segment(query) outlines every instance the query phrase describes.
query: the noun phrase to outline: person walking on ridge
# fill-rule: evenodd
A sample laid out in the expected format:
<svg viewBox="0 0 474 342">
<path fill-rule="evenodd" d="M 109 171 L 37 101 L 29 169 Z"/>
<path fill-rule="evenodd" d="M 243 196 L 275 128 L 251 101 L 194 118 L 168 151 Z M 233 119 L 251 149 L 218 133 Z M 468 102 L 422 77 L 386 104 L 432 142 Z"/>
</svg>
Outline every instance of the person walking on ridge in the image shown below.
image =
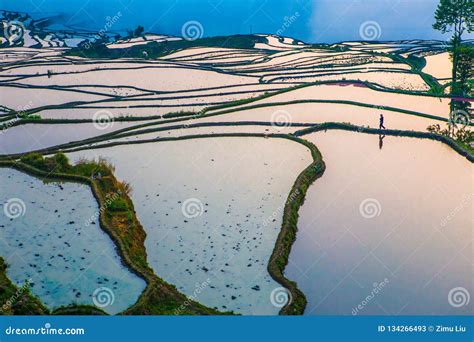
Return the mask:
<svg viewBox="0 0 474 342">
<path fill-rule="evenodd" d="M 384 129 L 385 131 L 386 127 L 384 125 L 384 118 L 383 114 L 380 114 L 380 120 L 379 129 L 383 130 L 381 129 Z"/>
</svg>

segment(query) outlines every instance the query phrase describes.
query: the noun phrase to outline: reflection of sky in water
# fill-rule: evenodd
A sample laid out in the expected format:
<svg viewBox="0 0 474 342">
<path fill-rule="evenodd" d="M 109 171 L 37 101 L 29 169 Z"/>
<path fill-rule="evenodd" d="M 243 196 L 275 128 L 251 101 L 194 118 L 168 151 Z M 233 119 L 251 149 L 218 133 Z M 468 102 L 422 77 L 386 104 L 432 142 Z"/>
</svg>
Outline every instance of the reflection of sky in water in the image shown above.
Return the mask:
<svg viewBox="0 0 474 342">
<path fill-rule="evenodd" d="M 304 138 L 316 144 L 323 155 L 327 168 L 322 178 L 316 181 L 307 192 L 305 202 L 299 212 L 297 240 L 293 246 L 285 273 L 288 278 L 295 281 L 308 299 L 305 315 L 472 315 L 473 304 L 456 307 L 450 304 L 448 295 L 452 289 L 461 287 L 473 295 L 472 266 L 472 225 L 472 173 L 467 160 L 442 143 L 410 138 L 385 137 L 381 149 L 378 136 L 334 131 L 309 135 Z"/>
<path fill-rule="evenodd" d="M 432 29 L 433 17 L 438 0 L 245 0 L 226 0 L 222 1 L 212 0 L 125 0 L 121 1 L 109 0 L 92 1 L 78 0 L 34 0 L 9 2 L 0 0 L 0 9 L 34 12 L 37 17 L 54 14 L 52 8 L 61 13 L 65 13 L 69 23 L 78 26 L 98 29 L 103 28 L 107 16 L 113 16 L 119 11 L 124 15 L 113 29 L 120 30 L 142 24 L 148 31 L 177 35 L 181 35 L 181 27 L 187 21 L 196 20 L 202 23 L 206 36 L 252 33 L 274 33 L 282 29 L 284 35 L 290 36 L 310 42 L 333 42 L 345 40 L 360 40 L 359 27 L 366 21 L 378 21 L 382 31 L 381 40 L 414 39 L 439 39 L 443 37 L 440 33 Z M 300 16 L 286 29 L 284 29 L 285 18 L 292 18 L 297 12 Z"/>
</svg>

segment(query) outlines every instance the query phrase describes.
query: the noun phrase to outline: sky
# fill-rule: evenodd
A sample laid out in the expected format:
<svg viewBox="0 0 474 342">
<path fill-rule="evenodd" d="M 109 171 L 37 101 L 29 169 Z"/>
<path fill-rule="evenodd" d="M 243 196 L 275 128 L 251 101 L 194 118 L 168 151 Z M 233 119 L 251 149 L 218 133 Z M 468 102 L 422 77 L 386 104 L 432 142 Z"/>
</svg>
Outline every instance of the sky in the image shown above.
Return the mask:
<svg viewBox="0 0 474 342">
<path fill-rule="evenodd" d="M 375 36 L 380 40 L 429 39 L 448 39 L 432 28 L 434 13 L 439 0 L 13 0 L 0 0 L 0 9 L 22 11 L 30 13 L 35 17 L 63 14 L 66 22 L 77 27 L 99 30 L 107 23 L 107 18 L 121 13 L 121 17 L 114 25 L 113 29 L 119 31 L 143 25 L 147 32 L 161 33 L 181 36 L 183 26 L 188 22 L 198 22 L 202 28 L 202 36 L 211 36 L 256 33 L 280 34 L 313 43 L 331 43 L 352 40 L 364 40 L 365 35 L 361 34 L 363 27 L 375 28 Z M 472 33 L 468 38 L 474 38 Z"/>
</svg>

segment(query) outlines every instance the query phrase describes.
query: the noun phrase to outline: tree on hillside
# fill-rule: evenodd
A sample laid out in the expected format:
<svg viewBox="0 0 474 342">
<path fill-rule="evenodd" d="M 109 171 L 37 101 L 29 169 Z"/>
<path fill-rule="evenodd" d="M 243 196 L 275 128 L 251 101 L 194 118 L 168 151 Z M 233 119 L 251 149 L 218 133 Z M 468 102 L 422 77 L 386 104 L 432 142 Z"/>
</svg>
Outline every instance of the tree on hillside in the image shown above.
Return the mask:
<svg viewBox="0 0 474 342">
<path fill-rule="evenodd" d="M 462 37 L 465 32 L 474 32 L 474 0 L 441 0 L 435 14 L 435 21 L 433 28 L 442 32 L 443 33 L 454 32 L 451 40 L 452 48 L 453 69 L 452 74 L 452 80 L 453 84 L 452 91 L 454 93 L 456 87 L 459 58 L 459 48 L 462 43 Z"/>
<path fill-rule="evenodd" d="M 138 25 L 136 29 L 134 31 L 134 37 L 139 37 L 143 35 L 144 31 L 144 27 L 140 25 Z"/>
<path fill-rule="evenodd" d="M 457 78 L 457 82 L 454 86 L 454 93 L 463 97 L 473 96 L 474 84 L 474 47 L 464 45 L 459 47 L 457 53 L 458 57 Z M 470 122 L 471 120 L 471 101 L 455 100 L 451 100 L 451 107 L 454 112 L 458 114 L 464 113 L 463 121 Z"/>
<path fill-rule="evenodd" d="M 145 31 L 143 26 L 139 25 L 134 29 L 132 30 L 127 30 L 127 38 L 137 38 L 143 36 L 144 32 Z"/>
<path fill-rule="evenodd" d="M 465 45 L 463 45 L 458 48 L 457 54 L 458 56 L 457 79 L 458 81 L 456 85 L 456 93 L 466 97 L 473 95 L 474 69 L 474 47 Z"/>
</svg>

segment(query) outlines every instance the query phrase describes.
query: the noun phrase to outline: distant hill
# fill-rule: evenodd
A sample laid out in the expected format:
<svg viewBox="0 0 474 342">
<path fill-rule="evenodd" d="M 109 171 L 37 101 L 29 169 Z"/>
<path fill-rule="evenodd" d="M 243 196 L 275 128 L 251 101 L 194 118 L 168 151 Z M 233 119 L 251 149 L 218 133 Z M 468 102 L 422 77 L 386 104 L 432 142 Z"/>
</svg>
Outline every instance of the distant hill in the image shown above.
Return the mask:
<svg viewBox="0 0 474 342">
<path fill-rule="evenodd" d="M 414 40 L 394 42 L 344 42 L 337 44 L 307 44 L 301 41 L 276 35 L 260 34 L 238 35 L 192 39 L 147 33 L 134 34 L 134 31 L 122 32 L 113 30 L 116 23 L 122 15 L 119 11 L 114 17 L 107 17 L 105 26 L 97 31 L 92 31 L 70 26 L 64 23 L 65 19 L 61 16 L 55 16 L 36 19 L 25 13 L 0 10 L 0 47 L 59 48 L 71 49 L 66 54 L 90 58 L 108 58 L 113 59 L 125 56 L 132 58 L 157 58 L 184 49 L 196 47 L 212 47 L 238 49 L 256 49 L 270 54 L 275 52 L 309 48 L 323 48 L 341 51 L 352 50 L 367 51 L 371 50 L 376 51 L 378 44 L 382 43 L 391 45 L 391 53 L 421 56 L 445 51 L 448 47 L 447 42 Z M 474 40 L 467 40 L 464 44 L 474 44 Z"/>
<path fill-rule="evenodd" d="M 94 42 L 100 40 L 109 40 L 114 38 L 117 34 L 113 32 L 103 32 L 99 33 L 85 30 L 79 30 L 62 25 L 62 17 L 58 16 L 36 19 L 32 18 L 29 14 L 25 13 L 15 12 L 0 10 L 0 47 L 22 47 L 39 48 L 60 47 L 69 48 L 76 47 L 80 44 L 89 41 Z"/>
</svg>

